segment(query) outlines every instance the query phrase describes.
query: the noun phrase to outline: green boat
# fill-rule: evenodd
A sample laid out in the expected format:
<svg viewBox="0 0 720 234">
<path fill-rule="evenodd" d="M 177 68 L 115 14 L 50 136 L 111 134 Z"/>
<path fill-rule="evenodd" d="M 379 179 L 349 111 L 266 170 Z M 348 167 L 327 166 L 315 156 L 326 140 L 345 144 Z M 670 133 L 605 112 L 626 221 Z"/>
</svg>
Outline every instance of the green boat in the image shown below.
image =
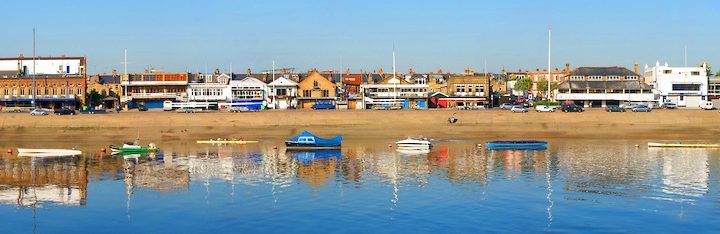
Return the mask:
<svg viewBox="0 0 720 234">
<path fill-rule="evenodd" d="M 112 152 L 136 153 L 156 152 L 158 149 L 155 145 L 151 143 L 147 147 L 143 146 L 127 144 L 125 144 L 122 146 L 118 146 L 110 145 L 109 148 L 110 148 Z"/>
</svg>

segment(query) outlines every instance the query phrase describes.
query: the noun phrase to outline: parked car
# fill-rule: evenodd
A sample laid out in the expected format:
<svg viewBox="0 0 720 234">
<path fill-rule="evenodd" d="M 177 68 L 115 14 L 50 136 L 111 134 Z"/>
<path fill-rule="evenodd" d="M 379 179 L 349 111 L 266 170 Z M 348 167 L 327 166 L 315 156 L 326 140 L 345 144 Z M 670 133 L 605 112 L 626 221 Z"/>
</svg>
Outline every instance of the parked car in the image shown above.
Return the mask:
<svg viewBox="0 0 720 234">
<path fill-rule="evenodd" d="M 666 102 L 668 103 L 664 103 L 664 107 L 667 109 L 675 109 L 677 108 L 677 104 L 670 102 Z"/>
<path fill-rule="evenodd" d="M 312 109 L 335 109 L 335 106 L 331 100 L 319 100 L 314 104 L 312 105 Z"/>
<path fill-rule="evenodd" d="M 49 113 L 49 112 L 43 109 L 35 109 L 30 112 L 30 115 L 35 116 L 35 115 L 39 115 L 43 116 L 44 115 L 48 115 Z"/>
<path fill-rule="evenodd" d="M 631 110 L 637 106 L 637 104 L 627 103 L 623 103 L 625 104 L 620 105 L 620 107 L 627 110 Z"/>
<path fill-rule="evenodd" d="M 539 106 L 535 106 L 536 113 L 537 112 L 555 112 L 555 109 L 547 106 L 545 105 L 537 105 Z"/>
<path fill-rule="evenodd" d="M 106 110 L 102 109 L 88 109 L 86 110 L 80 111 L 81 114 L 104 114 L 109 113 Z"/>
<path fill-rule="evenodd" d="M 75 110 L 74 110 L 67 108 L 63 107 L 63 108 L 56 109 L 54 110 L 54 114 L 59 115 L 74 115 L 76 114 Z"/>
<path fill-rule="evenodd" d="M 699 105 L 700 108 L 706 110 L 712 110 L 714 107 L 712 102 L 710 101 L 703 101 L 705 102 L 701 102 Z"/>
<path fill-rule="evenodd" d="M 511 111 L 511 112 L 515 113 L 519 113 L 528 112 L 528 109 L 521 105 L 514 105 L 516 106 L 512 106 Z"/>
<path fill-rule="evenodd" d="M 234 113 L 241 112 L 247 112 L 251 111 L 248 107 L 240 106 L 234 106 L 236 107 L 232 107 L 228 108 L 228 111 L 231 112 L 236 112 Z"/>
<path fill-rule="evenodd" d="M 142 105 L 138 106 L 138 110 L 141 111 L 146 111 L 150 110 L 146 107 L 147 106 Z"/>
<path fill-rule="evenodd" d="M 627 111 L 625 109 L 620 107 L 621 106 L 613 105 L 609 105 L 605 108 L 607 112 L 623 112 Z"/>
<path fill-rule="evenodd" d="M 504 103 L 500 105 L 500 108 L 504 110 L 508 110 L 512 109 L 513 105 L 509 103 Z"/>
<path fill-rule="evenodd" d="M 562 111 L 567 113 L 568 112 L 583 112 L 584 110 L 581 106 L 574 104 L 564 104 L 566 105 L 562 105 L 561 108 Z"/>
<path fill-rule="evenodd" d="M 651 112 L 651 108 L 647 107 L 649 106 L 643 105 L 637 105 L 631 110 L 634 112 Z"/>
</svg>

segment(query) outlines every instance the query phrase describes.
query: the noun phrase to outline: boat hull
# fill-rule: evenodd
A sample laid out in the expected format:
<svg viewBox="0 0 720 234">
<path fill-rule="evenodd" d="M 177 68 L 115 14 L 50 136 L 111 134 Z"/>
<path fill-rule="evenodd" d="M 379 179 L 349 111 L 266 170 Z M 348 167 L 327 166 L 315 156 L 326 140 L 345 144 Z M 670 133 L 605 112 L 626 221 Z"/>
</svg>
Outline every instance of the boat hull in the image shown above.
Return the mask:
<svg viewBox="0 0 720 234">
<path fill-rule="evenodd" d="M 233 140 L 223 141 L 205 140 L 199 140 L 195 142 L 198 144 L 247 144 L 258 143 L 258 141 L 231 141 Z"/>
<path fill-rule="evenodd" d="M 685 144 L 679 143 L 681 144 L 675 143 L 659 143 L 649 142 L 647 147 L 664 148 L 720 148 L 720 144 Z"/>
<path fill-rule="evenodd" d="M 19 148 L 17 153 L 24 154 L 49 154 L 70 155 L 77 155 L 82 154 L 82 151 L 77 150 L 59 149 L 35 149 Z"/>
<path fill-rule="evenodd" d="M 486 148 L 490 150 L 542 150 L 547 149 L 547 142 L 539 141 L 519 141 L 515 142 L 511 141 L 499 141 L 495 142 L 486 142 Z"/>
</svg>

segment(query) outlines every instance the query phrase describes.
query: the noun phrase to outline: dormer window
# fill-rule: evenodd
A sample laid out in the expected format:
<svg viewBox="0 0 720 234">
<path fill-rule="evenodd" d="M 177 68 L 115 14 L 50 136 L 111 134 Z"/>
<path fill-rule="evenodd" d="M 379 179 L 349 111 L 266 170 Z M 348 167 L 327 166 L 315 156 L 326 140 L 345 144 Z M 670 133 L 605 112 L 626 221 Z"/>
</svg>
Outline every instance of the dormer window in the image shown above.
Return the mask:
<svg viewBox="0 0 720 234">
<path fill-rule="evenodd" d="M 609 76 L 608 75 L 607 80 L 620 80 L 620 76 Z"/>
<path fill-rule="evenodd" d="M 583 76 L 571 76 L 571 80 L 583 80 Z"/>
<path fill-rule="evenodd" d="M 637 80 L 638 77 L 636 76 L 626 76 L 626 80 Z"/>
<path fill-rule="evenodd" d="M 588 79 L 591 80 L 601 80 L 602 78 L 602 76 L 589 76 Z"/>
</svg>

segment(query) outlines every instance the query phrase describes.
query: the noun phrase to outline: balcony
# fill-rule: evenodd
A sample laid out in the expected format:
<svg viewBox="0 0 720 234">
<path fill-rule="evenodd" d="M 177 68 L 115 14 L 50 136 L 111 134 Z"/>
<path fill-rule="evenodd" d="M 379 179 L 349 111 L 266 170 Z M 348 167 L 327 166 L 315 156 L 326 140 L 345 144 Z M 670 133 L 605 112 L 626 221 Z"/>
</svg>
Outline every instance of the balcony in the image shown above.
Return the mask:
<svg viewBox="0 0 720 234">
<path fill-rule="evenodd" d="M 372 98 L 427 98 L 428 94 L 427 92 L 402 92 L 398 93 L 394 92 L 377 92 L 373 93 L 369 93 L 365 96 Z"/>
<path fill-rule="evenodd" d="M 485 92 L 455 92 L 454 91 L 453 96 L 466 97 L 484 97 L 486 96 Z"/>
<path fill-rule="evenodd" d="M 185 96 L 185 93 L 177 93 L 173 92 L 171 93 L 129 93 L 128 96 L 133 99 L 173 99 L 180 98 Z"/>
<path fill-rule="evenodd" d="M 645 102 L 652 101 L 656 100 L 655 94 L 651 93 L 597 93 L 557 93 L 555 95 L 556 99 L 561 100 L 613 100 L 632 101 Z"/>
</svg>

